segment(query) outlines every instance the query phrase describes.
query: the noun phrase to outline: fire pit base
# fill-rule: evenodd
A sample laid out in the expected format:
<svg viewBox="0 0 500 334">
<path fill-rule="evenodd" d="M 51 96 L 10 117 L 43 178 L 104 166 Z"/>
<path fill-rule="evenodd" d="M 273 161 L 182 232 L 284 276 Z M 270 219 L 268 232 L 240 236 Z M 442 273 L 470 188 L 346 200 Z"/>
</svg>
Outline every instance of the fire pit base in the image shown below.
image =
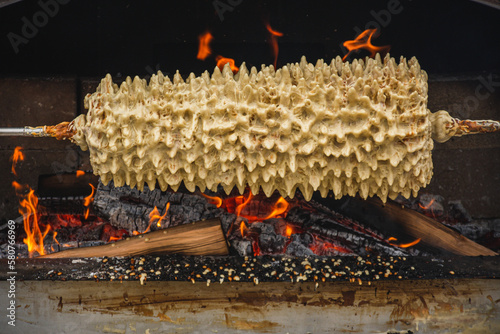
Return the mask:
<svg viewBox="0 0 500 334">
<path fill-rule="evenodd" d="M 15 332 L 22 333 L 34 332 L 41 333 L 149 333 L 162 332 L 181 333 L 304 333 L 351 332 L 374 333 L 401 333 L 500 332 L 500 312 L 497 304 L 500 297 L 500 287 L 497 280 L 473 279 L 439 279 L 435 280 L 379 281 L 368 286 L 345 282 L 320 284 L 317 288 L 314 282 L 298 283 L 262 283 L 258 285 L 236 282 L 210 285 L 186 282 L 150 282 L 143 286 L 136 282 L 96 282 L 82 281 L 76 282 L 26 281 L 17 283 L 18 290 Z M 7 289 L 7 282 L 0 282 L 3 295 Z"/>
<path fill-rule="evenodd" d="M 496 333 L 500 332 L 500 293 L 498 257 L 458 257 L 443 259 L 416 257 L 403 258 L 355 257 L 247 257 L 199 257 L 162 256 L 146 257 L 75 259 L 19 259 L 16 264 L 16 327 L 2 326 L 14 333 L 150 333 L 319 333 L 336 332 L 387 333 Z M 0 283 L 0 294 L 7 296 L 10 286 L 4 274 Z M 388 276 L 377 274 L 385 267 L 391 272 Z M 0 268 L 6 269 L 6 260 L 0 260 Z"/>
</svg>

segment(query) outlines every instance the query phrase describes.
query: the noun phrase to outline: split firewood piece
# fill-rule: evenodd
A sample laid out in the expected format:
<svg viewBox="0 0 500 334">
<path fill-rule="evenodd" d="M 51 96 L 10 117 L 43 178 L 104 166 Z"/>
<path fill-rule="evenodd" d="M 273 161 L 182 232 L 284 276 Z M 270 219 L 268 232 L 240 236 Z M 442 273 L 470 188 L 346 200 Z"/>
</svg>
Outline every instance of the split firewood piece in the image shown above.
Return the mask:
<svg viewBox="0 0 500 334">
<path fill-rule="evenodd" d="M 170 254 L 189 255 L 187 256 L 197 255 L 208 256 L 229 255 L 228 247 L 219 219 L 212 219 L 210 220 L 190 223 L 170 228 L 139 235 L 105 245 L 91 247 L 77 248 L 67 250 L 42 256 L 39 258 L 69 258 L 92 257 L 104 257 L 148 255 Z"/>
<path fill-rule="evenodd" d="M 375 199 L 369 199 L 368 202 L 375 207 L 378 207 L 385 215 L 399 224 L 407 234 L 415 238 L 420 238 L 422 243 L 427 244 L 433 247 L 443 249 L 454 254 L 465 256 L 494 256 L 499 254 L 467 238 L 456 231 L 449 228 L 433 219 L 413 210 L 405 208 L 392 202 L 383 203 Z"/>
</svg>

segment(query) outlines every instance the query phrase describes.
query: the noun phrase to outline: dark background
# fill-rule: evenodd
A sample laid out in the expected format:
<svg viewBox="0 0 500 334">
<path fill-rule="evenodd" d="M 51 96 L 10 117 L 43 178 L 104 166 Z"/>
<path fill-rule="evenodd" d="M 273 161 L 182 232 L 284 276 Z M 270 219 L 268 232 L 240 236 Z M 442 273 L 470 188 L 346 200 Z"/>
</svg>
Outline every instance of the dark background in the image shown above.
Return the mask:
<svg viewBox="0 0 500 334">
<path fill-rule="evenodd" d="M 33 24 L 33 16 L 42 9 L 38 1 L 23 1 L 0 8 L 0 76 L 58 76 L 101 77 L 110 72 L 115 77 L 121 75 L 138 75 L 145 76 L 158 69 L 173 74 L 178 68 L 182 74 L 200 73 L 206 69 L 212 70 L 215 64 L 214 56 L 218 54 L 236 59 L 236 65 L 244 61 L 253 66 L 274 63 L 265 22 L 285 35 L 278 39 L 280 51 L 277 66 L 298 61 L 303 54 L 311 61 L 321 58 L 328 59 L 344 54 L 340 47 L 343 41 L 353 39 L 357 34 L 355 28 L 363 31 L 368 23 L 377 21 L 371 12 L 379 13 L 395 1 L 255 1 L 247 0 L 165 1 L 119 1 L 73 0 L 59 6 L 58 13 L 49 19 L 27 43 L 19 45 L 19 53 L 15 53 L 6 35 L 13 33 L 22 36 L 23 17 Z M 409 57 L 416 56 L 427 73 L 500 72 L 500 11 L 471 1 L 433 1 L 399 0 L 401 12 L 386 19 L 379 36 L 372 41 L 376 45 L 391 45 L 391 55 Z M 212 47 L 214 54 L 205 61 L 197 60 L 198 35 L 209 29 L 214 36 Z M 213 4 L 227 4 L 233 10 L 224 12 L 222 21 Z M 57 0 L 41 0 L 47 4 Z M 355 56 L 367 56 L 367 52 Z"/>
</svg>

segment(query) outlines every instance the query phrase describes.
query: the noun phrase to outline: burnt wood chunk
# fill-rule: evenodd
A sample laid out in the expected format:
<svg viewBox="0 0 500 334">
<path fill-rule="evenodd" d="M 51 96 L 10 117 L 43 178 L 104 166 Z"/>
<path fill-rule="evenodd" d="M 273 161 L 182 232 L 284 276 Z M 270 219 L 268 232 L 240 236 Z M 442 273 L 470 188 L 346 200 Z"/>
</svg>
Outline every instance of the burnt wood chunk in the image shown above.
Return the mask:
<svg viewBox="0 0 500 334">
<path fill-rule="evenodd" d="M 336 210 L 340 210 L 342 213 L 360 221 L 367 221 L 378 229 L 384 229 L 388 235 L 402 237 L 394 243 L 398 244 L 412 240 L 420 239 L 420 242 L 415 247 L 433 255 L 448 255 L 452 254 L 466 256 L 493 256 L 498 254 L 492 250 L 485 247 L 467 238 L 458 232 L 431 218 L 407 207 L 400 203 L 389 201 L 385 204 L 376 199 L 361 200 L 357 198 L 350 198 L 333 205 Z"/>
<path fill-rule="evenodd" d="M 160 215 L 164 215 L 166 210 L 167 203 L 171 203 L 167 214 L 159 227 L 155 224 L 151 224 L 151 230 L 175 226 L 182 224 L 219 217 L 222 213 L 214 205 L 209 203 L 200 195 L 186 194 L 180 191 L 176 192 L 168 191 L 163 192 L 159 189 L 150 190 L 146 185 L 143 192 L 136 189 L 132 189 L 127 186 L 119 187 L 115 187 L 112 181 L 106 187 L 100 182 L 97 188 L 93 204 L 94 210 L 101 216 L 105 218 L 114 226 L 118 228 L 123 228 L 131 232 L 136 231 L 141 233 L 147 230 L 149 225 L 150 220 L 149 215 L 156 207 Z M 221 219 L 224 224 L 224 219 Z"/>
<path fill-rule="evenodd" d="M 432 219 L 416 211 L 407 209 L 390 202 L 384 204 L 375 199 L 371 199 L 368 204 L 379 208 L 384 211 L 386 215 L 398 221 L 406 233 L 416 238 L 420 238 L 422 242 L 445 250 L 456 255 L 471 256 L 494 256 L 499 254 L 465 237 L 459 233 Z"/>
</svg>

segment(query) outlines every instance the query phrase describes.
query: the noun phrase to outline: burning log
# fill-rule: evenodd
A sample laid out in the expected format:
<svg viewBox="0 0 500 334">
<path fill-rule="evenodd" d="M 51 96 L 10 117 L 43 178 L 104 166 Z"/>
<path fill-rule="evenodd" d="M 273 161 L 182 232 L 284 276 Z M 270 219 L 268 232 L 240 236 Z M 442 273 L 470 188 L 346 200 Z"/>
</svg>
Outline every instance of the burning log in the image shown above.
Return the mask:
<svg viewBox="0 0 500 334">
<path fill-rule="evenodd" d="M 292 200 L 287 200 L 274 194 L 271 199 L 261 195 L 253 196 L 251 192 L 243 196 L 208 196 L 204 194 L 192 194 L 183 189 L 176 192 L 145 188 L 143 192 L 127 187 L 114 187 L 112 183 L 105 186 L 99 183 L 93 205 L 95 210 L 117 228 L 124 228 L 131 234 L 149 229 L 154 230 L 158 227 L 151 223 L 149 217 L 154 208 L 162 208 L 168 203 L 170 208 L 164 222 L 164 226 L 173 226 L 201 219 L 211 219 L 217 217 L 221 220 L 223 230 L 232 246 L 240 255 L 287 254 L 296 256 L 309 255 L 351 255 L 382 254 L 396 256 L 409 256 L 407 251 L 390 244 L 386 241 L 387 237 L 373 227 L 359 223 L 330 210 L 314 201 L 307 202 L 299 195 Z"/>
<path fill-rule="evenodd" d="M 145 188 L 143 192 L 127 187 L 114 187 L 113 182 L 106 186 L 99 182 L 93 204 L 94 210 L 101 216 L 107 219 L 114 227 L 127 229 L 131 234 L 135 232 L 144 233 L 150 227 L 152 231 L 159 229 L 158 224 L 151 224 L 150 214 L 157 208 L 160 215 L 164 215 L 166 212 L 165 207 L 169 206 L 168 212 L 161 224 L 161 228 L 170 227 L 196 221 L 212 219 L 220 216 L 222 223 L 226 229 L 230 223 L 228 219 L 232 218 L 231 222 L 235 217 L 225 217 L 221 216 L 221 211 L 201 196 L 189 194 L 182 191 L 173 192 L 169 191 L 163 192 L 158 189 L 153 189 Z"/>
<path fill-rule="evenodd" d="M 354 198 L 350 198 L 333 206 L 341 206 L 337 209 L 347 215 L 361 221 L 368 221 L 377 228 L 383 226 L 388 233 L 402 234 L 415 240 L 419 240 L 423 248 L 433 253 L 450 253 L 465 256 L 493 256 L 499 254 L 467 238 L 456 231 L 447 227 L 433 219 L 411 209 L 406 208 L 399 204 L 392 202 L 383 203 L 376 199 L 362 200 Z M 400 244 L 399 240 L 390 239 L 391 243 Z"/>
<path fill-rule="evenodd" d="M 466 256 L 494 256 L 499 254 L 483 246 L 476 243 L 457 232 L 422 214 L 413 210 L 406 209 L 394 203 L 389 202 L 384 204 L 371 198 L 368 203 L 382 210 L 389 217 L 398 221 L 404 231 L 415 238 L 421 239 L 423 243 L 443 249 L 454 254 Z"/>
<path fill-rule="evenodd" d="M 220 220 L 214 219 L 174 227 L 132 237 L 112 243 L 93 247 L 77 248 L 41 256 L 41 258 L 98 257 L 132 256 L 139 255 L 179 254 L 184 255 L 228 255 L 228 250 L 227 243 L 221 228 Z"/>
</svg>

